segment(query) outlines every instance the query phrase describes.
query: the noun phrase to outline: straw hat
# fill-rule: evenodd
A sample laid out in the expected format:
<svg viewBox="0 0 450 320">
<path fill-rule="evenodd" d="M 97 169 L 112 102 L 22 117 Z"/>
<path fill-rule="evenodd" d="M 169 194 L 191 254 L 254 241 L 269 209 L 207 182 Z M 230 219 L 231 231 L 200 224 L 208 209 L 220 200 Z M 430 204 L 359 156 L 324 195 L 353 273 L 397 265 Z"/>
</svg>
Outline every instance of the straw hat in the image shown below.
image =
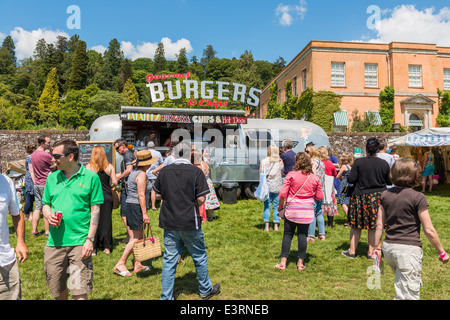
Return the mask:
<svg viewBox="0 0 450 320">
<path fill-rule="evenodd" d="M 141 150 L 136 153 L 136 159 L 131 163 L 134 165 L 139 166 L 143 166 L 150 165 L 154 163 L 158 160 L 156 157 L 152 157 L 152 155 L 150 151 L 148 150 Z"/>
</svg>

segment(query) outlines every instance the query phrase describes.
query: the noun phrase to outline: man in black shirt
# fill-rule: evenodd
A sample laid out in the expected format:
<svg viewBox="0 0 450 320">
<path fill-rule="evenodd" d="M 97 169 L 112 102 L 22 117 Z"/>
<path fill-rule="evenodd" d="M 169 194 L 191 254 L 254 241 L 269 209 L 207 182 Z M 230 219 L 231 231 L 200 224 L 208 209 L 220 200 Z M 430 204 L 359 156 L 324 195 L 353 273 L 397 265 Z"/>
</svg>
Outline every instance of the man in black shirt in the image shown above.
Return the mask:
<svg viewBox="0 0 450 320">
<path fill-rule="evenodd" d="M 212 285 L 208 272 L 207 257 L 204 236 L 201 226 L 202 221 L 199 212 L 199 208 L 204 202 L 209 189 L 206 179 L 201 169 L 192 165 L 190 160 L 191 147 L 185 143 L 180 143 L 173 149 L 174 163 L 161 169 L 153 187 L 157 195 L 157 199 L 163 199 L 159 217 L 159 227 L 164 229 L 164 246 L 165 250 L 163 260 L 161 300 L 174 300 L 173 290 L 178 259 L 185 245 L 195 264 L 198 279 L 200 296 L 204 299 L 208 299 L 220 293 L 220 284 Z"/>
<path fill-rule="evenodd" d="M 128 149 L 126 139 L 123 138 L 115 140 L 114 147 L 119 154 L 123 156 L 123 160 L 121 164 L 121 173 L 117 174 L 117 180 L 121 182 L 122 187 L 120 201 L 120 214 L 126 228 L 127 232 L 127 236 L 124 242 L 128 242 L 129 238 L 131 237 L 132 233 L 129 228 L 126 221 L 126 215 L 127 207 L 126 209 L 127 189 L 127 183 L 128 177 L 133 169 L 132 163 L 135 159 L 134 153 Z"/>
</svg>

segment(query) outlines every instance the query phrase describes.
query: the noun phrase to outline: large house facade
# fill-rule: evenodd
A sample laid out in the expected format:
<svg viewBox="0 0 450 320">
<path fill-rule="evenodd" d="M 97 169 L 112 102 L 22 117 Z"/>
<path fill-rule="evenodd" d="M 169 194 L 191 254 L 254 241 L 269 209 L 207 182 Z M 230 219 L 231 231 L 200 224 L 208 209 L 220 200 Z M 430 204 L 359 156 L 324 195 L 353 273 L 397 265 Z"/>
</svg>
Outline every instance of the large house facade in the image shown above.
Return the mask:
<svg viewBox="0 0 450 320">
<path fill-rule="evenodd" d="M 277 82 L 278 92 L 278 102 L 282 103 L 286 99 L 285 84 L 287 80 L 292 80 L 292 94 L 299 96 L 308 86 L 315 91 L 324 90 L 332 91 L 342 96 L 341 111 L 334 114 L 333 131 L 346 131 L 351 119 L 352 112 L 356 109 L 360 115 L 369 112 L 374 112 L 379 117 L 379 93 L 389 84 L 395 91 L 394 122 L 406 127 L 411 125 L 416 130 L 438 126 L 436 120 L 438 113 L 438 98 L 437 89 L 444 90 L 450 90 L 450 47 L 440 47 L 433 44 L 394 42 L 388 44 L 374 43 L 322 41 L 313 40 L 261 91 L 259 117 L 265 118 L 270 97 L 270 87 L 273 82 Z"/>
</svg>

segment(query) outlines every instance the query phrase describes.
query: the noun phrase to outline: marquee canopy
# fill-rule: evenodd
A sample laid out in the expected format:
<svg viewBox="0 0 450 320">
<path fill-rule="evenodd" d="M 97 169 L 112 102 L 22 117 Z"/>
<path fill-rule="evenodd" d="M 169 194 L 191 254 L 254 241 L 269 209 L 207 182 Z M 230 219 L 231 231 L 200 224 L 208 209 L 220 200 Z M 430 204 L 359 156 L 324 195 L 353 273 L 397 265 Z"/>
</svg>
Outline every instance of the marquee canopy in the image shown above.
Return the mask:
<svg viewBox="0 0 450 320">
<path fill-rule="evenodd" d="M 417 131 L 398 138 L 388 140 L 388 146 L 398 146 L 396 147 L 407 146 L 421 147 L 428 146 L 430 147 L 435 146 L 445 146 L 450 145 L 450 127 L 441 127 L 439 128 L 430 128 Z"/>
</svg>

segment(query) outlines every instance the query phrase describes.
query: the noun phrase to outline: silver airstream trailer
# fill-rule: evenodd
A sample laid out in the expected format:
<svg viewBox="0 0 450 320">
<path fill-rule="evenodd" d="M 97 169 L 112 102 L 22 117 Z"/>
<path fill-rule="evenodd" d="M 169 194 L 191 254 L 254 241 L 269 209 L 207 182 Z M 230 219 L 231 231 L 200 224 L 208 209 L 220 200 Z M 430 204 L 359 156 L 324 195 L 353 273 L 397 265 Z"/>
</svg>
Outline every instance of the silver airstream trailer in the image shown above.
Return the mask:
<svg viewBox="0 0 450 320">
<path fill-rule="evenodd" d="M 210 177 L 217 189 L 220 197 L 223 186 L 232 185 L 236 188 L 238 195 L 242 190 L 248 198 L 254 198 L 253 193 L 259 184 L 259 169 L 260 161 L 267 156 L 267 150 L 270 145 L 275 145 L 281 148 L 284 140 L 288 139 L 293 142 L 293 151 L 298 152 L 303 151 L 307 143 L 312 141 L 317 146 L 329 146 L 328 136 L 323 129 L 312 123 L 300 120 L 270 119 L 260 119 L 246 118 L 244 110 L 197 109 L 139 107 L 129 107 L 123 106 L 120 114 L 107 115 L 100 117 L 94 121 L 90 129 L 89 136 L 89 141 L 113 141 L 123 136 L 137 150 L 144 149 L 151 133 L 155 131 L 158 142 L 157 148 L 164 156 L 169 147 L 166 142 L 170 140 L 172 134 L 178 133 L 198 148 L 202 150 L 210 165 Z M 119 170 L 122 157 L 116 153 L 116 170 Z"/>
</svg>

